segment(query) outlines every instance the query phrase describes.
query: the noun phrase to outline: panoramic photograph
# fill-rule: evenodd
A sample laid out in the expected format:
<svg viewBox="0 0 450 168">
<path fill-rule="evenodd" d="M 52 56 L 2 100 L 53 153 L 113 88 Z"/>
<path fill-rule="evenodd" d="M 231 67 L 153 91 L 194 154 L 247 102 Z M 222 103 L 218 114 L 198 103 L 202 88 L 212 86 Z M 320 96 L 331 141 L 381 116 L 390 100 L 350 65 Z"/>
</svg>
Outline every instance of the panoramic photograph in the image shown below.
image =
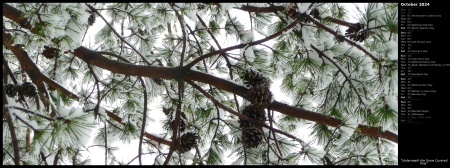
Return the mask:
<svg viewBox="0 0 450 168">
<path fill-rule="evenodd" d="M 3 3 L 3 165 L 391 165 L 398 165 L 398 3 L 216 3 Z"/>
</svg>

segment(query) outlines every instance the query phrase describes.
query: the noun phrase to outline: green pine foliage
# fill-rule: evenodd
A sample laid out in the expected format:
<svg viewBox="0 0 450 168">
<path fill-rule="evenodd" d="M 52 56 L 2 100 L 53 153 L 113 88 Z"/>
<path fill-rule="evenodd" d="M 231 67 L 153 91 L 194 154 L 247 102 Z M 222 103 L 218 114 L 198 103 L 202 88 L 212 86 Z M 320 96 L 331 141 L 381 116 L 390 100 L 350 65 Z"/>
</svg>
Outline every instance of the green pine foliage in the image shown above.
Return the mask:
<svg viewBox="0 0 450 168">
<path fill-rule="evenodd" d="M 359 4 L 355 14 L 347 5 L 336 3 L 6 3 L 3 7 L 20 11 L 3 17 L 3 45 L 4 69 L 12 71 L 5 74 L 4 84 L 9 112 L 4 112 L 3 133 L 3 165 L 83 165 L 96 164 L 119 165 L 221 165 L 225 164 L 248 165 L 271 165 L 326 164 L 328 160 L 336 165 L 398 165 L 395 140 L 381 138 L 378 133 L 366 132 L 362 134 L 358 124 L 398 133 L 397 107 L 391 103 L 397 101 L 398 68 L 396 55 L 398 8 L 396 3 Z M 344 34 L 350 28 L 342 22 L 364 25 L 360 31 L 371 32 L 363 39 Z M 253 144 L 249 138 L 258 133 L 258 145 L 249 147 L 243 144 Z M 261 125 L 242 118 L 246 116 L 265 124 Z M 258 115 L 248 111 L 249 106 L 255 107 Z M 176 120 L 184 125 L 176 127 Z M 253 76 L 244 75 L 254 70 Z M 240 125 L 252 125 L 251 129 Z M 305 20 L 310 17 L 316 21 Z M 248 131 L 253 128 L 259 132 Z M 27 89 L 21 89 L 24 83 Z M 336 121 L 342 122 L 338 127 Z"/>
</svg>

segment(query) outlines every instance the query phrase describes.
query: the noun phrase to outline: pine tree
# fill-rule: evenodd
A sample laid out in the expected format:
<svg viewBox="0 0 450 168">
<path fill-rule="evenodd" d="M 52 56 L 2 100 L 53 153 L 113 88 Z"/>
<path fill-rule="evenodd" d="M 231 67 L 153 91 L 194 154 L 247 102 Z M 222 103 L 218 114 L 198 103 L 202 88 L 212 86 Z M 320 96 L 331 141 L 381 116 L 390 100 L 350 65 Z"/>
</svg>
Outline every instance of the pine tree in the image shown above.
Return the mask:
<svg viewBox="0 0 450 168">
<path fill-rule="evenodd" d="M 155 165 L 166 164 L 177 165 L 258 164 L 275 165 L 279 164 L 388 165 L 397 164 L 397 107 L 392 103 L 397 101 L 397 56 L 396 49 L 398 34 L 397 3 L 370 3 L 358 8 L 358 13 L 351 13 L 348 6 L 336 3 L 3 3 L 3 35 L 4 79 L 3 86 L 8 108 L 4 111 L 3 138 L 3 165 L 43 165 L 126 164 Z M 286 94 L 290 99 L 276 99 L 279 94 Z M 101 157 L 92 151 L 103 151 Z M 132 148 L 123 146 L 131 143 Z M 279 88 L 281 93 L 273 92 Z M 349 18 L 357 17 L 356 21 Z"/>
</svg>

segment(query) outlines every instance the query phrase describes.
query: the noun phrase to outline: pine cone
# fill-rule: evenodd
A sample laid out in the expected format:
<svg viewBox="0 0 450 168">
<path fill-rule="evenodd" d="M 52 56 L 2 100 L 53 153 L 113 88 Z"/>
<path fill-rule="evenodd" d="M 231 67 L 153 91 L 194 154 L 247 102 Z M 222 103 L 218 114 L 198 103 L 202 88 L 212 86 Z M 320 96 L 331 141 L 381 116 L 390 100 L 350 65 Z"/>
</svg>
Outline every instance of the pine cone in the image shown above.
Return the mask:
<svg viewBox="0 0 450 168">
<path fill-rule="evenodd" d="M 247 87 L 254 87 L 258 85 L 262 85 L 265 87 L 269 87 L 270 85 L 270 81 L 259 72 L 251 69 L 247 69 L 244 73 L 243 78 L 242 76 L 243 82 L 243 83 L 247 85 Z"/>
<path fill-rule="evenodd" d="M 36 96 L 37 95 L 36 88 L 31 82 L 27 82 L 23 83 L 20 87 L 20 90 L 21 92 L 24 96 L 32 98 Z"/>
<path fill-rule="evenodd" d="M 188 151 L 197 144 L 197 139 L 200 137 L 196 136 L 196 133 L 188 132 L 187 133 L 182 135 L 180 139 L 182 151 L 181 152 L 183 153 Z"/>
<path fill-rule="evenodd" d="M 252 105 L 248 105 L 250 106 L 246 106 L 242 111 L 243 114 L 251 118 L 256 119 L 260 121 L 265 121 L 265 112 L 263 108 L 257 108 L 259 107 Z M 251 122 L 244 120 L 239 120 L 240 126 L 241 128 L 245 128 L 253 126 L 256 127 L 262 127 L 251 123 Z"/>
<path fill-rule="evenodd" d="M 90 16 L 88 20 L 88 25 L 91 26 L 95 23 L 96 16 L 95 18 L 95 12 L 90 10 L 88 11 L 90 14 Z"/>
<path fill-rule="evenodd" d="M 320 13 L 318 9 L 316 8 L 314 8 L 310 13 L 311 16 L 312 14 L 314 18 L 320 20 L 321 20 L 320 15 Z"/>
<path fill-rule="evenodd" d="M 170 115 L 172 113 L 173 109 L 171 108 L 167 108 L 163 107 L 163 113 L 166 115 Z"/>
<path fill-rule="evenodd" d="M 365 32 L 359 32 L 362 28 L 363 30 L 363 25 L 359 23 L 354 23 L 356 24 L 352 24 L 346 31 L 345 35 L 349 37 L 349 39 L 353 40 L 358 42 L 358 41 L 362 42 L 363 41 L 367 38 L 367 36 Z"/>
<path fill-rule="evenodd" d="M 361 24 L 359 23 L 354 23 L 356 24 L 352 24 L 346 31 L 345 35 L 352 34 L 357 32 L 363 28 Z"/>
<path fill-rule="evenodd" d="M 202 10 L 206 8 L 207 7 L 203 4 L 197 4 L 197 8 L 198 10 Z"/>
<path fill-rule="evenodd" d="M 163 84 L 163 80 L 160 78 L 151 78 L 157 85 L 161 86 Z"/>
<path fill-rule="evenodd" d="M 365 40 L 369 37 L 370 33 L 370 31 L 361 31 L 363 32 L 359 32 L 356 37 L 352 38 L 352 40 L 361 42 Z"/>
<path fill-rule="evenodd" d="M 249 127 L 247 128 L 243 128 L 242 133 L 242 138 L 244 147 L 249 148 L 254 148 L 258 147 L 261 143 L 263 138 L 263 133 L 262 128 Z"/>
<path fill-rule="evenodd" d="M 44 52 L 43 50 L 42 55 L 49 59 L 52 59 L 58 55 L 59 51 L 59 50 L 55 48 L 51 48 L 46 46 L 44 46 Z"/>
<path fill-rule="evenodd" d="M 13 97 L 16 96 L 18 91 L 17 90 L 15 85 L 13 84 L 7 84 L 5 92 L 6 92 L 6 93 L 9 97 Z"/>
<path fill-rule="evenodd" d="M 262 126 L 257 125 L 245 120 L 239 120 L 240 126 L 242 130 L 242 135 L 243 145 L 247 148 L 252 148 L 256 147 L 260 144 L 261 144 L 263 134 L 262 127 Z M 263 108 L 254 105 L 250 105 L 245 107 L 242 111 L 243 114 L 251 118 L 256 119 L 260 121 L 264 121 L 265 119 L 265 112 Z"/>
<path fill-rule="evenodd" d="M 320 15 L 320 13 L 318 9 L 316 8 L 315 8 L 308 14 L 313 16 L 313 18 L 320 20 L 321 20 Z M 310 23 L 311 21 L 305 18 L 303 21 L 305 23 Z"/>
<path fill-rule="evenodd" d="M 140 29 L 139 27 L 138 32 L 141 36 L 145 36 L 143 35 L 147 34 L 147 30 L 145 29 Z"/>
<path fill-rule="evenodd" d="M 251 103 L 252 104 L 259 108 L 265 108 L 271 103 L 272 95 L 269 88 L 261 85 L 258 85 L 255 87 L 250 88 L 248 92 L 246 93 L 246 97 Z"/>
</svg>

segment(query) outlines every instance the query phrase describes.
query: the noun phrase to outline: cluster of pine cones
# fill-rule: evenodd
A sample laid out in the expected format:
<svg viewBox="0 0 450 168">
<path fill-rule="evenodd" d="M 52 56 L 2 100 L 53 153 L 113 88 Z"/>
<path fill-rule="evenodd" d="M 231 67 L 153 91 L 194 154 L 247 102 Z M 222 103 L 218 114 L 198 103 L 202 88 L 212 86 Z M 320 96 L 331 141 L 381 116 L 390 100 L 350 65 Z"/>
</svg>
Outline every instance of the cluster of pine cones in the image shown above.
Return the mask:
<svg viewBox="0 0 450 168">
<path fill-rule="evenodd" d="M 7 84 L 6 89 L 6 93 L 9 97 L 13 97 L 17 95 L 18 93 L 26 97 L 34 98 L 37 94 L 36 88 L 35 85 L 30 82 L 26 82 L 21 85 Z"/>
<path fill-rule="evenodd" d="M 356 24 L 352 24 L 346 31 L 345 35 L 347 36 L 352 40 L 356 41 L 357 42 L 361 42 L 368 38 L 370 34 L 370 31 L 368 31 L 364 30 L 364 25 L 363 25 L 359 23 L 354 23 Z M 362 29 L 363 29 L 363 31 L 359 31 Z"/>
<path fill-rule="evenodd" d="M 265 122 L 265 108 L 271 103 L 272 95 L 269 88 L 270 86 L 270 81 L 259 72 L 251 69 L 245 71 L 242 78 L 244 83 L 249 89 L 245 97 L 250 101 L 251 105 L 246 106 L 242 111 L 243 114 L 251 118 L 261 121 Z M 242 130 L 242 140 L 244 147 L 249 148 L 255 148 L 259 146 L 262 142 L 263 134 L 262 126 L 257 125 L 245 120 L 239 120 L 240 126 Z"/>
</svg>

